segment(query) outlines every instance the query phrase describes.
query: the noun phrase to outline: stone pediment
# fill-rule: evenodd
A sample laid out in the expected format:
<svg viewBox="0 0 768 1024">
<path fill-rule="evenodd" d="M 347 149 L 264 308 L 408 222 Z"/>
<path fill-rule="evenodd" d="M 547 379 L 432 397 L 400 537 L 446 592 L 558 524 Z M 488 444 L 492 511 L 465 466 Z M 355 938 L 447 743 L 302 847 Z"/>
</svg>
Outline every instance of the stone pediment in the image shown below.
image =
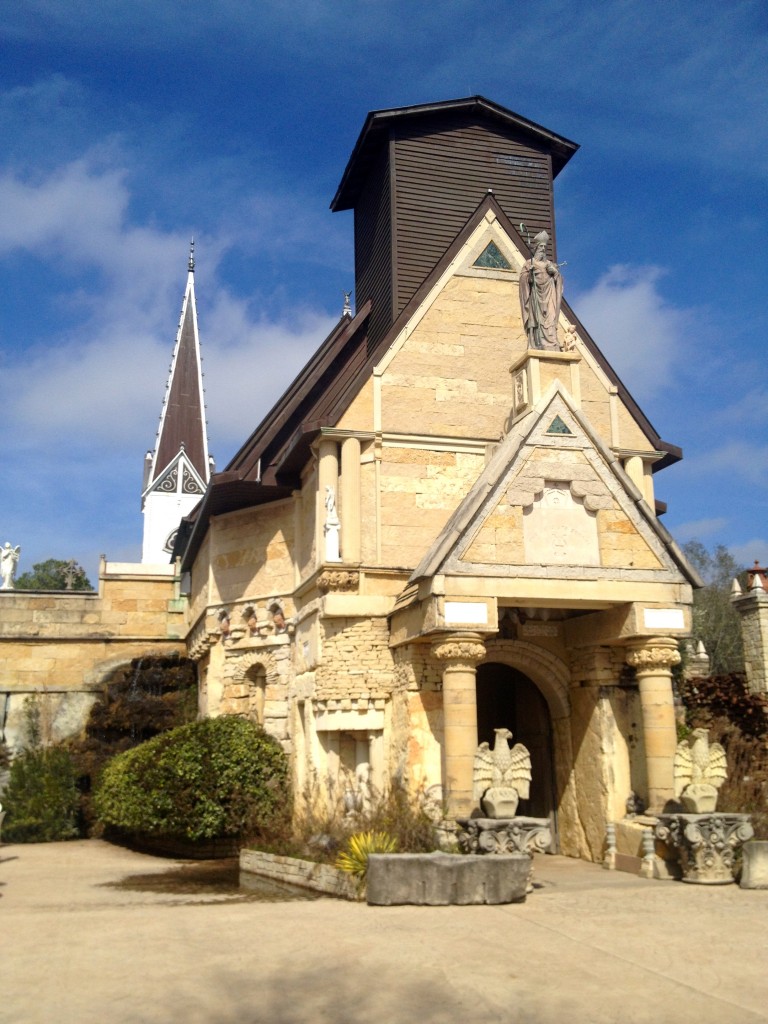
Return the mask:
<svg viewBox="0 0 768 1024">
<path fill-rule="evenodd" d="M 415 571 L 413 581 L 433 575 L 602 580 L 630 580 L 650 582 L 697 582 L 679 549 L 624 470 L 617 456 L 606 446 L 557 381 L 528 414 L 518 421 L 499 445 L 488 464 Z"/>
</svg>

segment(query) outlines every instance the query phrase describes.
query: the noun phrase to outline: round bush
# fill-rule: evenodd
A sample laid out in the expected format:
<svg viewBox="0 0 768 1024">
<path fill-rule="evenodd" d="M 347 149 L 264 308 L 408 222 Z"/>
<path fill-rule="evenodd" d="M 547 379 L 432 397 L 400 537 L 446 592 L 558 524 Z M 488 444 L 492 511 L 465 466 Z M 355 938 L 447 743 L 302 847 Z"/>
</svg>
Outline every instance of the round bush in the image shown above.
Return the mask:
<svg viewBox="0 0 768 1024">
<path fill-rule="evenodd" d="M 185 725 L 161 734 L 113 758 L 106 767 L 94 799 L 97 817 L 104 825 L 126 833 L 199 840 L 249 836 L 261 832 L 288 803 L 288 759 L 279 744 L 256 725 L 240 717 L 225 716 Z"/>
</svg>

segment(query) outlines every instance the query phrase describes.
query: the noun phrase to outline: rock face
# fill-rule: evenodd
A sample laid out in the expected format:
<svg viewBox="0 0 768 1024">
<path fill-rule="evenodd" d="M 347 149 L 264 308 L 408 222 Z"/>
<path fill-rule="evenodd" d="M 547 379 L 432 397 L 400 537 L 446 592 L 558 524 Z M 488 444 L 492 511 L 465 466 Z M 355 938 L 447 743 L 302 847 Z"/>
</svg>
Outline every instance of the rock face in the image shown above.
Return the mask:
<svg viewBox="0 0 768 1024">
<path fill-rule="evenodd" d="M 431 906 L 516 903 L 525 901 L 530 858 L 527 854 L 504 854 L 492 857 L 477 855 L 464 856 L 439 853 L 426 854 L 379 854 L 370 856 L 367 875 L 367 903 L 378 906 L 406 905 L 427 905 Z"/>
</svg>

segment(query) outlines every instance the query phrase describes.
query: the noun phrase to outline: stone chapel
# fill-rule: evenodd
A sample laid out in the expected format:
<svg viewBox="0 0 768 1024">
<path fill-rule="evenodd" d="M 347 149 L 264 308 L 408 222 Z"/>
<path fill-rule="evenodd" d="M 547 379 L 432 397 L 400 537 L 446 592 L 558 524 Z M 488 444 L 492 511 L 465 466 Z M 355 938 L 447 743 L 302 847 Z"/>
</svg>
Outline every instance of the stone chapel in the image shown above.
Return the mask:
<svg viewBox="0 0 768 1024">
<path fill-rule="evenodd" d="M 672 684 L 679 640 L 689 634 L 692 587 L 701 583 L 658 518 L 665 506 L 655 498 L 655 476 L 681 458 L 681 449 L 661 439 L 560 293 L 553 181 L 575 154 L 577 144 L 478 95 L 460 100 L 369 113 L 330 207 L 354 212 L 356 309 L 349 307 L 310 361 L 225 468 L 204 480 L 204 461 L 193 481 L 204 493 L 171 540 L 189 582 L 186 649 L 199 665 L 200 713 L 250 715 L 281 741 L 290 755 L 298 800 L 311 793 L 333 799 L 364 784 L 383 790 L 394 777 L 416 790 L 441 794 L 450 816 L 471 812 L 473 758 L 477 745 L 505 725 L 532 752 L 533 782 L 520 813 L 551 818 L 559 853 L 600 860 L 607 822 L 622 819 L 632 793 L 656 812 L 672 797 L 676 736 Z"/>
</svg>

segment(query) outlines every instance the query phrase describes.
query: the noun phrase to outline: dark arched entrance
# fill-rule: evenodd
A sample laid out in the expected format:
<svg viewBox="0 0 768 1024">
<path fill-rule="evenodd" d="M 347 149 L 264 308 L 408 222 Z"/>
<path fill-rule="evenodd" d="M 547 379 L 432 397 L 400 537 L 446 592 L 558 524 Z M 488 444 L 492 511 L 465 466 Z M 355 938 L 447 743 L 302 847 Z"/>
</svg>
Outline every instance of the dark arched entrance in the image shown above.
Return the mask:
<svg viewBox="0 0 768 1024">
<path fill-rule="evenodd" d="M 490 662 L 477 667 L 477 703 L 478 743 L 486 741 L 493 747 L 496 728 L 507 727 L 513 734 L 512 744 L 520 742 L 530 750 L 532 766 L 532 782 L 529 800 L 520 802 L 517 814 L 535 817 L 550 817 L 555 828 L 555 792 L 551 720 L 547 704 L 542 694 L 530 678 L 523 673 L 505 664 Z"/>
</svg>

